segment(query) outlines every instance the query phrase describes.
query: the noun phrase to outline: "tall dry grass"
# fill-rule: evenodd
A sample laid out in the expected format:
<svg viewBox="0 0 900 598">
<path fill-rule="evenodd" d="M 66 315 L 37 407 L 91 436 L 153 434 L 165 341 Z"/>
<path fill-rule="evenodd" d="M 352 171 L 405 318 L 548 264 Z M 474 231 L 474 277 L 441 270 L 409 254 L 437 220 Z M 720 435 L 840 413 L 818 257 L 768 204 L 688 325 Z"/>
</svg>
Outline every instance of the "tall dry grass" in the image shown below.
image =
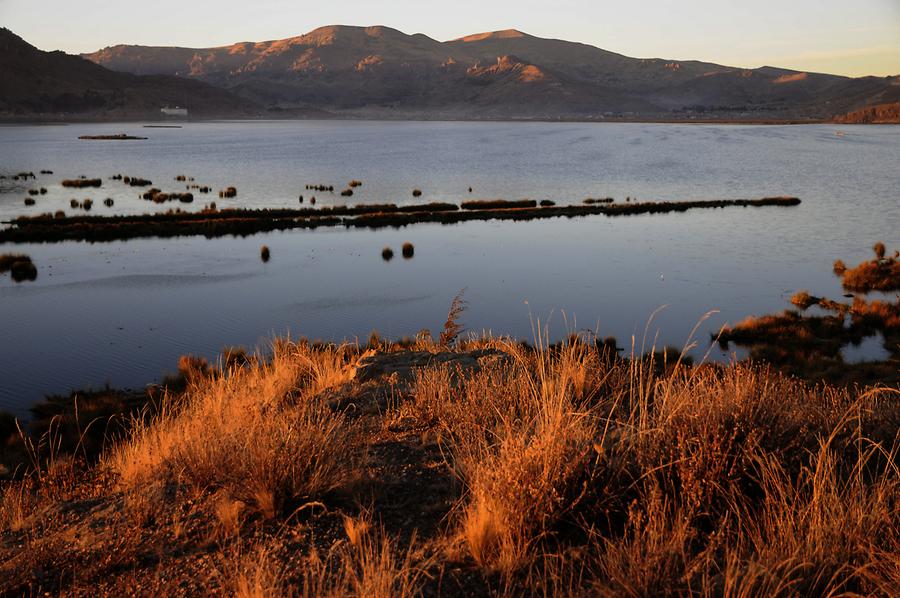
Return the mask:
<svg viewBox="0 0 900 598">
<path fill-rule="evenodd" d="M 468 376 L 445 369 L 419 373 L 413 408 L 420 418 L 440 421 L 451 466 L 466 490 L 457 512 L 457 538 L 463 552 L 482 568 L 513 578 L 527 576 L 532 587 L 570 587 L 557 573 L 567 568 L 556 561 L 551 578 L 534 579 L 535 565 L 571 546 L 591 564 L 578 576 L 593 592 L 612 595 L 650 595 L 699 591 L 740 595 L 843 592 L 884 593 L 896 581 L 900 564 L 898 456 L 900 401 L 897 391 L 883 389 L 861 394 L 824 387 L 812 387 L 751 365 L 658 368 L 652 361 L 638 359 L 611 361 L 595 347 L 578 340 L 532 351 L 507 343 L 510 360 Z"/>
<path fill-rule="evenodd" d="M 686 366 L 678 356 L 661 365 L 653 357 L 621 359 L 605 344 L 577 336 L 551 347 L 539 336 L 535 349 L 497 337 L 455 342 L 453 351 L 488 347 L 501 350 L 466 372 L 443 365 L 419 369 L 412 387 L 375 418 L 418 419 L 430 442 L 436 436 L 461 493 L 438 532 L 406 544 L 376 524 L 378 512 L 349 516 L 348 501 L 329 501 L 330 491 L 355 488 L 366 443 L 386 442 L 383 422 L 352 420 L 322 404 L 321 392 L 349 381 L 359 350 L 356 346 L 314 346 L 277 340 L 270 359 L 245 359 L 224 373 L 211 369 L 189 377 L 185 394 L 150 417 L 134 422 L 131 435 L 107 452 L 100 464 L 112 472 L 138 527 L 165 524 L 154 505 L 195 490 L 204 494 L 224 552 L 223 588 L 240 596 L 415 596 L 440 584 L 429 575 L 455 570 L 475 593 L 487 587 L 509 594 L 640 596 L 697 594 L 707 596 L 894 595 L 900 581 L 900 389 L 878 388 L 866 391 L 809 385 L 752 364 Z M 301 508 L 314 504 L 338 526 L 322 528 L 332 545 L 310 542 L 288 554 L 279 534 L 302 519 L 316 530 L 315 518 Z M 36 508 L 32 494 L 7 487 L 0 503 L 0 523 L 18 530 Z M 269 530 L 246 538 L 248 514 L 277 519 L 256 528 Z M 423 336 L 415 348 L 443 349 Z M 406 455 L 416 454 L 411 440 L 404 436 Z M 66 471 L 64 459 L 53 470 Z"/>
<path fill-rule="evenodd" d="M 220 490 L 231 500 L 243 502 L 269 518 L 282 511 L 287 501 L 318 496 L 341 487 L 355 475 L 356 447 L 353 428 L 342 417 L 313 399 L 318 392 L 349 378 L 344 364 L 351 348 L 330 346 L 313 349 L 304 344 L 278 342 L 269 361 L 257 359 L 243 367 L 236 367 L 223 374 L 211 373 L 208 377 L 193 379 L 180 404 L 162 409 L 158 415 L 135 423 L 132 435 L 108 455 L 104 463 L 116 474 L 121 485 L 128 490 L 183 482 L 201 490 Z"/>
</svg>

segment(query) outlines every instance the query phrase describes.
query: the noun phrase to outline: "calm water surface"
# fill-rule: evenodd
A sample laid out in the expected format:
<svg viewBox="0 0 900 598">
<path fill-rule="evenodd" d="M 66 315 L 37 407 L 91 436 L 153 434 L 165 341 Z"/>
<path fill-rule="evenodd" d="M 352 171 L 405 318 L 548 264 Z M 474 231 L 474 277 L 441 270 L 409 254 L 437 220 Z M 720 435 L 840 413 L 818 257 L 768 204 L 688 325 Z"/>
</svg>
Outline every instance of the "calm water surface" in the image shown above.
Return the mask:
<svg viewBox="0 0 900 598">
<path fill-rule="evenodd" d="M 316 195 L 319 205 L 347 203 L 340 195 L 305 191 L 306 183 L 331 184 L 339 191 L 353 178 L 364 181 L 349 203 L 455 201 L 471 198 L 532 198 L 579 204 L 586 196 L 675 200 L 797 195 L 804 200 L 799 208 L 733 209 L 615 218 L 597 217 L 520 222 L 473 222 L 448 226 L 425 224 L 399 229 L 293 231 L 209 240 L 197 237 L 120 242 L 5 245 L 0 251 L 29 253 L 40 270 L 37 282 L 17 284 L 0 275 L 0 407 L 20 415 L 45 394 L 104 384 L 139 387 L 174 369 L 179 354 L 190 352 L 214 358 L 224 345 L 258 345 L 277 333 L 336 340 L 367 336 L 374 328 L 388 338 L 414 334 L 422 328 L 438 331 L 453 296 L 465 286 L 469 308 L 463 319 L 467 329 L 531 338 L 532 318 L 548 319 L 555 337 L 577 327 L 615 336 L 626 346 L 634 334 L 640 341 L 651 312 L 667 304 L 649 327 L 658 344 L 684 344 L 697 321 L 710 310 L 719 311 L 700 326 L 698 357 L 708 349 L 709 334 L 727 322 L 783 309 L 795 289 L 836 297 L 842 293 L 830 265 L 837 256 L 850 264 L 868 257 L 873 241 L 900 246 L 900 128 L 886 126 L 844 127 L 840 137 L 833 126 L 759 126 L 507 123 L 244 122 L 186 124 L 180 129 L 143 129 L 140 124 L 0 127 L 0 174 L 49 169 L 55 172 L 24 184 L 0 180 L 0 219 L 69 208 L 69 199 L 94 198 L 93 214 L 140 213 L 178 207 L 199 210 L 205 202 L 244 207 L 298 206 L 297 197 Z M 173 177 L 182 173 L 217 190 L 233 184 L 240 194 L 233 200 L 198 194 L 194 204 L 158 206 L 138 198 L 139 190 L 107 179 L 117 173 L 148 178 L 165 192 L 184 189 Z M 115 142 L 79 141 L 78 135 L 120 132 L 148 136 L 146 141 Z M 80 175 L 104 178 L 101 189 L 66 190 L 59 181 Z M 47 187 L 33 208 L 22 205 L 28 188 Z M 405 240 L 416 244 L 415 258 L 403 260 L 398 249 Z M 258 259 L 260 245 L 269 244 L 273 258 L 265 265 Z M 386 264 L 379 255 L 383 246 L 393 246 L 397 257 Z M 410 197 L 413 187 L 425 191 L 418 201 Z M 106 196 L 116 200 L 113 209 L 101 205 Z M 730 358 L 714 349 L 712 359 Z"/>
</svg>

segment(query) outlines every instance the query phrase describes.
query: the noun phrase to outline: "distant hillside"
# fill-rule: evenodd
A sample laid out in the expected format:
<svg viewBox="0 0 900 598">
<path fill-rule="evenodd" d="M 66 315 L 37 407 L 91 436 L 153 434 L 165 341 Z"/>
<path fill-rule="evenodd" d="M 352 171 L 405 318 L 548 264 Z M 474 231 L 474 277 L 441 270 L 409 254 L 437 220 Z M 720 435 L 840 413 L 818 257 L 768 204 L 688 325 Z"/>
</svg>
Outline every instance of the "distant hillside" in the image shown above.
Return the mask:
<svg viewBox="0 0 900 598">
<path fill-rule="evenodd" d="M 896 103 L 877 105 L 858 110 L 836 117 L 835 121 L 840 123 L 855 124 L 877 124 L 900 123 L 900 102 Z"/>
<path fill-rule="evenodd" d="M 159 117 L 161 106 L 176 105 L 188 107 L 194 116 L 235 116 L 247 114 L 251 104 L 245 99 L 201 81 L 165 75 L 139 76 L 109 70 L 82 58 L 59 52 L 44 52 L 30 45 L 7 29 L 0 27 L 0 117 L 25 118 L 40 115 L 51 117 L 87 116 L 100 118 Z"/>
<path fill-rule="evenodd" d="M 702 62 L 631 58 L 584 44 L 535 37 L 515 30 L 478 34 L 443 43 L 421 34 L 409 35 L 387 27 L 328 26 L 290 39 L 200 49 L 169 47 L 115 46 L 84 56 L 110 69 L 144 75 L 173 75 L 211 83 L 269 107 L 285 109 L 312 108 L 358 115 L 487 118 L 624 118 L 823 119 L 872 105 L 900 101 L 900 78 L 851 78 L 766 67 L 749 70 Z"/>
</svg>

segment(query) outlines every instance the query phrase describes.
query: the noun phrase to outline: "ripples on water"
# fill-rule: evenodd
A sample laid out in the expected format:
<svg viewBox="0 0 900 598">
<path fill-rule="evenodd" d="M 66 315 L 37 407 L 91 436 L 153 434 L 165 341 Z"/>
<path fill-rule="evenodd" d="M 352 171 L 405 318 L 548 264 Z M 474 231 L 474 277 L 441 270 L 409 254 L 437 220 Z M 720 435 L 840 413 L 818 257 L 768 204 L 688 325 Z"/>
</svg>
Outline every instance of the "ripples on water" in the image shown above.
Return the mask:
<svg viewBox="0 0 900 598">
<path fill-rule="evenodd" d="M 286 231 L 235 239 L 185 238 L 104 243 L 30 244 L 0 249 L 31 254 L 40 271 L 37 282 L 16 285 L 0 276 L 3 340 L 0 346 L 0 407 L 20 413 L 43 394 L 92 385 L 138 386 L 159 378 L 186 351 L 213 357 L 224 345 L 254 345 L 277 333 L 331 339 L 366 337 L 373 328 L 392 338 L 440 327 L 452 297 L 465 286 L 470 307 L 463 320 L 468 329 L 531 338 L 532 318 L 548 319 L 555 337 L 576 326 L 619 337 L 621 346 L 640 339 L 650 313 L 667 303 L 650 328 L 661 343 L 682 345 L 697 320 L 709 310 L 721 310 L 700 328 L 698 357 L 706 350 L 711 331 L 749 315 L 780 311 L 797 288 L 837 298 L 841 293 L 830 264 L 838 256 L 849 264 L 869 257 L 871 243 L 880 238 L 891 248 L 900 244 L 900 129 L 887 126 L 845 127 L 841 138 L 831 126 L 763 126 L 501 123 L 260 122 L 254 123 L 188 123 L 181 129 L 142 129 L 139 124 L 0 127 L 0 168 L 3 174 L 50 169 L 55 173 L 16 187 L 7 179 L 0 194 L 0 219 L 61 209 L 70 214 L 69 199 L 94 198 L 93 214 L 155 212 L 184 204 L 155 205 L 137 198 L 140 190 L 105 179 L 116 173 L 146 177 L 166 192 L 184 188 L 172 179 L 182 173 L 214 188 L 209 196 L 197 194 L 191 210 L 213 200 L 221 207 L 298 206 L 297 195 L 317 196 L 317 206 L 346 202 L 338 193 L 351 178 L 363 180 L 349 203 L 453 201 L 475 198 L 532 198 L 579 204 L 586 196 L 676 200 L 798 195 L 804 202 L 799 208 L 728 209 L 610 219 L 599 217 L 512 222 L 472 222 L 449 226 L 422 224 L 403 229 Z M 147 141 L 116 142 L 78 141 L 78 135 L 119 132 L 149 136 Z M 65 190 L 58 182 L 81 175 L 104 177 L 102 189 Z M 28 187 L 48 187 L 33 208 L 22 205 Z M 401 260 L 398 249 L 405 240 L 416 244 L 415 258 Z M 305 191 L 307 183 L 335 184 L 335 194 Z M 231 184 L 239 188 L 236 199 L 219 199 L 214 192 Z M 390 245 L 399 256 L 386 264 L 379 252 Z M 271 247 L 271 262 L 259 262 L 261 244 Z M 413 200 L 411 189 L 423 188 L 423 198 Z M 116 200 L 113 209 L 101 205 L 106 196 Z"/>
</svg>

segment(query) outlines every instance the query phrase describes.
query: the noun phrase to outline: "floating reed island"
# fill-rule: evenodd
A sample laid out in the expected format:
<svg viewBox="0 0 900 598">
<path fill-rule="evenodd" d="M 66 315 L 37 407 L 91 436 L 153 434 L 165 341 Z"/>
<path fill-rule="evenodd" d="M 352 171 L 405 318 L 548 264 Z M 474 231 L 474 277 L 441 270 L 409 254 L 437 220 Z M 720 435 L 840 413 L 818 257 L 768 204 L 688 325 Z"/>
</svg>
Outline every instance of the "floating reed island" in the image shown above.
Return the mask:
<svg viewBox="0 0 900 598">
<path fill-rule="evenodd" d="M 476 220 L 529 220 L 559 217 L 575 217 L 596 215 L 615 216 L 685 212 L 689 210 L 735 207 L 792 207 L 800 205 L 801 199 L 794 197 L 769 197 L 760 199 L 640 202 L 621 204 L 538 206 L 534 200 L 483 200 L 463 202 L 462 207 L 452 203 L 437 202 L 410 205 L 382 204 L 291 209 L 223 209 L 157 214 L 54 218 L 53 214 L 22 216 L 8 222 L 11 226 L 0 230 L 0 242 L 47 242 L 69 240 L 108 241 L 144 237 L 170 237 L 190 235 L 213 237 L 232 235 L 248 235 L 266 231 L 337 226 L 374 228 L 397 227 L 427 222 L 447 224 Z"/>
<path fill-rule="evenodd" d="M 146 137 L 130 135 L 122 133 L 124 134 L 98 135 L 87 135 L 79 136 L 78 139 L 83 140 L 111 140 L 115 141 L 126 140 L 144 140 L 149 139 Z"/>
<path fill-rule="evenodd" d="M 66 179 L 61 182 L 62 187 L 73 188 L 102 187 L 102 179 L 98 178 L 78 178 L 76 179 Z"/>
</svg>

